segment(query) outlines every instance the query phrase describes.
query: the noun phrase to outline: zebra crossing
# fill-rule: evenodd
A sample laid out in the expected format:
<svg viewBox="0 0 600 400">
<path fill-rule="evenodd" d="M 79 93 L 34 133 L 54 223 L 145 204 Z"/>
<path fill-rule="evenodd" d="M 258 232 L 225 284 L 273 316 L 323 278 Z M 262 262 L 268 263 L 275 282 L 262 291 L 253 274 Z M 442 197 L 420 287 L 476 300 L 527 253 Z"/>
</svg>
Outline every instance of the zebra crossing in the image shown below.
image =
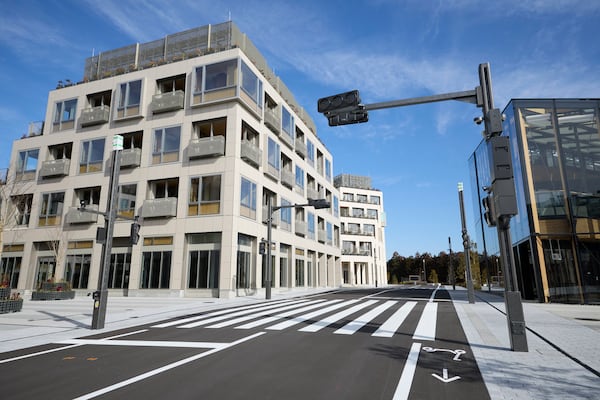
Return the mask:
<svg viewBox="0 0 600 400">
<path fill-rule="evenodd" d="M 234 329 L 248 330 L 260 327 L 268 331 L 281 331 L 287 329 L 295 329 L 299 332 L 316 333 L 329 326 L 347 322 L 332 333 L 338 335 L 353 335 L 367 325 L 378 327 L 370 335 L 374 337 L 387 338 L 393 337 L 410 315 L 417 310 L 418 301 L 412 301 L 367 298 L 355 299 L 305 299 L 282 300 L 221 310 L 153 325 L 152 328 L 163 328 L 174 327 L 178 329 L 188 329 L 195 328 L 216 329 L 230 327 Z M 413 335 L 413 340 L 424 341 L 435 341 L 438 304 L 432 299 L 425 303 L 424 308 L 418 307 L 420 313 L 419 320 Z"/>
</svg>

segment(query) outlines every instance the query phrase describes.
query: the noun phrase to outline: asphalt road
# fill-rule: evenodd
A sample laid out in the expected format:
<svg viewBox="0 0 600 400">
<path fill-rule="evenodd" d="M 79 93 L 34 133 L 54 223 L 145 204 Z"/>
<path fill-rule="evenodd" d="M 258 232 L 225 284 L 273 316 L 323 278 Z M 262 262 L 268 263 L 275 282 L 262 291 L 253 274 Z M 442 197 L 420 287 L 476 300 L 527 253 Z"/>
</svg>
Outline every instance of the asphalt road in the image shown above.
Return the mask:
<svg viewBox="0 0 600 400">
<path fill-rule="evenodd" d="M 197 314 L 153 324 L 7 353 L 0 354 L 0 391 L 10 400 L 39 398 L 62 399 L 167 399 L 396 399 L 490 399 L 447 291 L 435 288 L 406 287 L 393 289 L 345 290 L 307 297 L 242 306 Z"/>
</svg>

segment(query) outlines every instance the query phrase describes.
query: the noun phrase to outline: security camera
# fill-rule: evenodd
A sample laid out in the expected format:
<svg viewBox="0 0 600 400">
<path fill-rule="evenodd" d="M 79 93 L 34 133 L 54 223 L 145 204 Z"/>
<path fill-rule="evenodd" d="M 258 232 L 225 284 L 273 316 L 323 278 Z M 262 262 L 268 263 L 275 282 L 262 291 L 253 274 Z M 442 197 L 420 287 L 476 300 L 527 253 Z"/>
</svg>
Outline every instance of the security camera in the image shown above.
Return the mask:
<svg viewBox="0 0 600 400">
<path fill-rule="evenodd" d="M 480 116 L 474 118 L 474 122 L 478 125 L 479 125 L 483 122 L 483 118 Z"/>
</svg>

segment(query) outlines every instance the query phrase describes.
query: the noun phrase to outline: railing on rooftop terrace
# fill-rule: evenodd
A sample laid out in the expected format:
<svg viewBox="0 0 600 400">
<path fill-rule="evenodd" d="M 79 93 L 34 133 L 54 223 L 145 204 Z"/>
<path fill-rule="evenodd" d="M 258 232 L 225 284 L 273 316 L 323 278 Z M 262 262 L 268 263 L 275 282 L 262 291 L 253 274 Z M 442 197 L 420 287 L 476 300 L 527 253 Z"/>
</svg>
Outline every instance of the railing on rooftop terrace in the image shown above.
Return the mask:
<svg viewBox="0 0 600 400">
<path fill-rule="evenodd" d="M 289 89 L 273 72 L 262 55 L 247 36 L 241 32 L 233 22 L 229 21 L 220 24 L 204 26 L 169 35 L 161 39 L 145 43 L 139 43 L 103 52 L 86 59 L 83 82 L 87 82 L 135 71 L 185 59 L 235 48 L 240 48 L 267 80 L 279 93 L 311 131 L 316 134 L 316 127 L 310 116 L 297 102 Z"/>
</svg>

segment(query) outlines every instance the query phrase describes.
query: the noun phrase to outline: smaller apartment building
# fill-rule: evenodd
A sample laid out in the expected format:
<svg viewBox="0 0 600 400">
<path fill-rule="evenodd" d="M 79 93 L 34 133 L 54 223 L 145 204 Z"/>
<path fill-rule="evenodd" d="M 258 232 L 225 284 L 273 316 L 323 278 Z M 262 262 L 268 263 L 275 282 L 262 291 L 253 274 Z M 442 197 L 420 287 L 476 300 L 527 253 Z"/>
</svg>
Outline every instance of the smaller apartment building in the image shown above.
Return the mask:
<svg viewBox="0 0 600 400">
<path fill-rule="evenodd" d="M 383 205 L 383 195 L 381 191 L 372 188 L 370 177 L 342 174 L 334 177 L 334 185 L 340 192 L 340 209 L 342 254 L 341 259 L 343 284 L 354 286 L 371 286 L 386 285 L 387 279 L 385 237 L 385 215 Z"/>
<path fill-rule="evenodd" d="M 44 122 L 13 144 L 10 168 L 3 190 L 3 235 L 0 273 L 10 286 L 26 294 L 48 280 L 64 280 L 83 294 L 97 287 L 103 245 L 96 240 L 97 228 L 104 225 L 103 216 L 77 209 L 84 202 L 87 210 L 106 211 L 115 134 L 123 137 L 124 147 L 120 154 L 117 214 L 122 218 L 115 223 L 108 286 L 115 294 L 126 290 L 129 295 L 205 296 L 232 297 L 264 291 L 265 259 L 259 252 L 259 242 L 267 236 L 267 205 L 306 204 L 308 199 L 326 198 L 332 205 L 330 209 L 288 208 L 275 212 L 273 226 L 273 287 L 287 290 L 296 287 L 333 287 L 341 284 L 338 194 L 332 180 L 333 158 L 317 136 L 314 123 L 244 34 L 231 22 L 192 29 L 150 42 L 107 51 L 86 60 L 83 80 L 76 84 L 61 84 L 49 93 Z M 141 237 L 137 246 L 129 243 L 131 217 L 139 216 Z"/>
</svg>

